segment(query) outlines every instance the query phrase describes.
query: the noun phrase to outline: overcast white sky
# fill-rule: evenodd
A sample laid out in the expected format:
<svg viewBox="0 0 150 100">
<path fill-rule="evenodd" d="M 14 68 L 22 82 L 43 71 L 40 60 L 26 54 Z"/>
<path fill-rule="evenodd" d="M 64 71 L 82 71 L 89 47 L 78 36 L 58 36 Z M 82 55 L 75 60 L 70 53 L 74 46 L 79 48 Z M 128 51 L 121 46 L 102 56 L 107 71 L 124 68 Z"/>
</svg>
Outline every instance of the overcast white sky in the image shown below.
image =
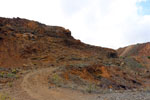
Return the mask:
<svg viewBox="0 0 150 100">
<path fill-rule="evenodd" d="M 3 17 L 18 17 L 25 18 L 38 21 L 48 25 L 53 25 L 62 26 L 72 31 L 72 35 L 77 39 L 79 39 L 83 42 L 94 45 L 112 48 L 117 48 L 132 44 L 137 43 L 147 42 L 150 41 L 150 0 L 0 0 L 0 16 Z"/>
</svg>

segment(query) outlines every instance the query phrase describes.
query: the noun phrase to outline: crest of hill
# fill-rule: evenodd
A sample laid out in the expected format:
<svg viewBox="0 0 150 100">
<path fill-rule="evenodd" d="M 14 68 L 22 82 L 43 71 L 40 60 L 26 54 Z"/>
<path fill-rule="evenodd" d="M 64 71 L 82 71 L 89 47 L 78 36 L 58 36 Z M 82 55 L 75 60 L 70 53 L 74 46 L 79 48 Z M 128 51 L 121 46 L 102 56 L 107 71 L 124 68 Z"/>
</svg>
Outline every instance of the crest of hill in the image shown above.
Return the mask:
<svg viewBox="0 0 150 100">
<path fill-rule="evenodd" d="M 122 48 L 118 49 L 118 52 L 119 56 L 150 56 L 150 42 L 148 42 L 146 43 L 140 44 L 132 45 Z"/>
</svg>

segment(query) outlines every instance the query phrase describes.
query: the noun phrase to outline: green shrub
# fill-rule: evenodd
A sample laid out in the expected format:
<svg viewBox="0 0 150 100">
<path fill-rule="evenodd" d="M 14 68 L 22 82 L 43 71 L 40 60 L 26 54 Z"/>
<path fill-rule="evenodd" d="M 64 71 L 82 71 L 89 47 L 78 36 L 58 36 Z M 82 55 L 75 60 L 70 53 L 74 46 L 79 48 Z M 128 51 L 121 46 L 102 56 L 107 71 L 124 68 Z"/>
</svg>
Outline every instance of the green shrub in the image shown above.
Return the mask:
<svg viewBox="0 0 150 100">
<path fill-rule="evenodd" d="M 150 56 L 146 57 L 149 59 L 150 59 Z"/>
<path fill-rule="evenodd" d="M 18 70 L 14 69 L 13 70 L 12 68 L 11 73 L 16 74 L 18 73 Z"/>
<path fill-rule="evenodd" d="M 14 78 L 15 76 L 16 75 L 12 73 L 8 73 L 7 76 L 9 78 Z"/>
</svg>

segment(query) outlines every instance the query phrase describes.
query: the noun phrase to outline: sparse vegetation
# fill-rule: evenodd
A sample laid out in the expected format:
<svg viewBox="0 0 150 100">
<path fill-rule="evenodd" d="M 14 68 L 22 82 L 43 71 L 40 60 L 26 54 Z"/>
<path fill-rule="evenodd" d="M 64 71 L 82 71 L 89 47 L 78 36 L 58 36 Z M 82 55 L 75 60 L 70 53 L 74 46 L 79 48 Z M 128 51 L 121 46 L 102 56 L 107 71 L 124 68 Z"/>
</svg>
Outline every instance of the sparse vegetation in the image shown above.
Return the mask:
<svg viewBox="0 0 150 100">
<path fill-rule="evenodd" d="M 6 94 L 2 93 L 0 93 L 0 100 L 15 100 L 15 99 L 10 97 Z"/>
<path fill-rule="evenodd" d="M 59 87 L 60 87 L 62 83 L 62 79 L 59 75 L 55 73 L 54 76 L 53 74 L 51 79 L 52 83 Z"/>
<path fill-rule="evenodd" d="M 96 91 L 96 87 L 97 87 L 94 83 L 92 84 L 93 83 L 89 84 L 88 83 L 86 91 L 89 93 L 91 93 L 95 91 Z"/>
<path fill-rule="evenodd" d="M 0 75 L 0 77 L 5 78 L 16 78 L 18 76 L 16 74 L 8 72 L 1 72 Z"/>
<path fill-rule="evenodd" d="M 18 79 L 20 76 L 18 72 L 20 72 L 16 69 L 12 69 L 2 68 L 4 69 L 0 69 L 0 83 L 7 83 L 8 81 L 8 84 L 11 88 L 12 86 L 13 85 L 9 85 L 9 81 L 10 83 L 16 79 Z"/>
<path fill-rule="evenodd" d="M 18 70 L 17 69 L 13 69 L 12 68 L 11 73 L 16 74 L 18 73 Z"/>
<path fill-rule="evenodd" d="M 131 57 L 126 57 L 125 60 L 124 60 L 127 66 L 133 69 L 138 68 L 142 68 L 144 67 L 133 58 Z"/>
</svg>

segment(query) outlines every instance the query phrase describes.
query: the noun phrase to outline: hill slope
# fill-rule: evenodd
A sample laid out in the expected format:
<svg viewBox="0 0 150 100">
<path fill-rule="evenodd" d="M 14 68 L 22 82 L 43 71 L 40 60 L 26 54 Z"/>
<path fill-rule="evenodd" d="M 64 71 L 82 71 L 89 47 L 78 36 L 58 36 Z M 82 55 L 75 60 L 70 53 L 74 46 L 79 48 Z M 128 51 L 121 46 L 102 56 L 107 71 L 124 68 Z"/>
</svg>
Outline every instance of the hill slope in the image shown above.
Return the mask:
<svg viewBox="0 0 150 100">
<path fill-rule="evenodd" d="M 131 58 L 127 58 L 123 59 L 118 57 L 117 51 L 112 49 L 93 46 L 83 43 L 79 40 L 74 39 L 71 35 L 71 31 L 62 27 L 56 26 L 51 26 L 45 25 L 35 21 L 31 21 L 26 19 L 15 18 L 11 19 L 7 18 L 0 18 L 0 73 L 4 73 L 6 69 L 18 68 L 20 69 L 25 67 L 27 69 L 33 68 L 38 68 L 53 67 L 57 69 L 45 77 L 48 78 L 50 87 L 56 86 L 57 87 L 61 87 L 70 88 L 82 91 L 95 92 L 99 92 L 105 89 L 112 89 L 117 90 L 124 89 L 122 90 L 137 88 L 145 87 L 146 82 L 149 76 L 149 73 L 145 73 L 150 70 L 140 65 L 140 63 L 136 60 Z M 0 80 L 10 79 L 13 75 L 17 73 L 16 70 L 10 70 L 11 74 L 0 75 Z M 129 49 L 125 51 L 124 55 L 133 48 L 129 48 Z"/>
<path fill-rule="evenodd" d="M 47 63 L 57 63 L 62 61 L 60 60 L 72 59 L 77 56 L 81 57 L 82 55 L 82 59 L 91 58 L 88 56 L 92 56 L 96 57 L 105 58 L 111 54 L 115 53 L 117 52 L 111 49 L 106 49 L 104 48 L 91 46 L 80 42 L 80 40 L 76 40 L 71 36 L 71 32 L 67 29 L 61 27 L 55 26 L 47 26 L 34 21 L 30 21 L 25 19 L 16 18 L 12 19 L 0 18 L 0 53 L 0 66 L 7 67 L 20 67 L 24 65 L 29 65 L 38 63 L 42 64 Z"/>
<path fill-rule="evenodd" d="M 146 43 L 140 44 L 128 46 L 123 48 L 118 49 L 118 54 L 121 56 L 150 56 L 150 42 Z"/>
<path fill-rule="evenodd" d="M 150 57 L 149 59 L 150 55 L 150 43 L 149 42 L 147 43 L 140 44 L 128 46 L 127 47 L 118 49 L 118 52 L 119 56 L 125 57 L 129 57 L 129 56 L 134 58 L 140 63 L 144 66 L 149 67 L 150 67 Z"/>
</svg>

